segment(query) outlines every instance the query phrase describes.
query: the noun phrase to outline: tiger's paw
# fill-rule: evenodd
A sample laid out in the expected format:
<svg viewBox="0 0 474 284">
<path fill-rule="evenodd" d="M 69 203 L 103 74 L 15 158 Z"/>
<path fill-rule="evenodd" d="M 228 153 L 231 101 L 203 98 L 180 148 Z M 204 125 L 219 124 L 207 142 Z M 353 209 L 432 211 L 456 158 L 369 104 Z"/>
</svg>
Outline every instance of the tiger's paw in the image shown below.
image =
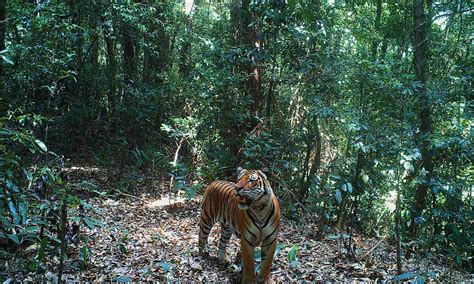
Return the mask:
<svg viewBox="0 0 474 284">
<path fill-rule="evenodd" d="M 255 284 L 259 282 L 257 282 L 257 278 L 255 274 L 256 273 L 248 273 L 248 274 L 244 271 L 243 270 L 242 282 L 240 283 L 245 284 Z"/>
<path fill-rule="evenodd" d="M 210 257 L 210 254 L 209 253 L 205 251 L 201 251 L 200 253 L 199 251 L 199 256 L 204 257 L 202 258 L 206 258 Z"/>
<path fill-rule="evenodd" d="M 200 247 L 199 250 L 199 256 L 206 258 L 209 257 L 209 253 L 207 249 L 205 247 L 203 248 Z"/>
<path fill-rule="evenodd" d="M 219 258 L 219 263 L 222 264 L 229 264 L 231 263 L 231 259 L 227 256 L 224 258 Z"/>
<path fill-rule="evenodd" d="M 240 283 L 245 284 L 256 284 L 258 283 L 255 278 L 247 278 L 249 279 L 242 278 L 242 282 Z"/>
<path fill-rule="evenodd" d="M 258 275 L 258 283 L 268 284 L 272 284 L 275 283 L 270 277 L 269 275 L 267 278 L 263 277 L 260 273 L 260 275 Z"/>
<path fill-rule="evenodd" d="M 220 252 L 219 255 L 219 263 L 222 264 L 227 264 L 231 263 L 231 259 L 230 258 L 227 254 L 226 252 Z"/>
<path fill-rule="evenodd" d="M 267 284 L 271 284 L 276 283 L 270 278 L 264 280 L 263 281 L 259 281 L 259 283 Z"/>
</svg>

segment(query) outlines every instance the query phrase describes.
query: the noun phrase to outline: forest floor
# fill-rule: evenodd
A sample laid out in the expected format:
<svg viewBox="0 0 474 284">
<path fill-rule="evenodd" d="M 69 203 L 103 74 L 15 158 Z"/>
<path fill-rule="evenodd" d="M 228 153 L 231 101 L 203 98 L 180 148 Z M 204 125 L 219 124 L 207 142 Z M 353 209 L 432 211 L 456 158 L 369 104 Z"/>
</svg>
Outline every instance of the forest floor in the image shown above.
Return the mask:
<svg viewBox="0 0 474 284">
<path fill-rule="evenodd" d="M 80 271 L 69 270 L 66 276 L 68 280 L 81 281 L 153 281 L 238 282 L 241 276 L 241 265 L 236 256 L 240 242 L 233 236 L 227 250 L 233 262 L 227 265 L 221 265 L 216 260 L 219 228 L 215 226 L 210 236 L 211 258 L 203 258 L 198 255 L 197 242 L 198 225 L 200 211 L 198 198 L 190 200 L 184 199 L 171 200 L 167 197 L 161 198 L 155 193 L 145 192 L 136 197 L 124 196 L 119 198 L 107 195 L 91 197 L 86 201 L 94 208 L 87 213 L 92 220 L 100 220 L 100 226 L 81 227 L 81 235 L 89 240 L 87 244 L 89 250 L 87 266 Z M 272 268 L 272 280 L 279 282 L 310 281 L 360 281 L 391 280 L 396 274 L 396 259 L 395 248 L 384 238 L 370 238 L 355 233 L 353 242 L 355 250 L 355 256 L 347 258 L 340 240 L 331 235 L 316 240 L 317 226 L 310 222 L 298 226 L 283 217 L 279 239 L 280 243 Z M 402 258 L 404 272 L 412 273 L 411 276 L 422 275 L 424 280 L 449 281 L 474 281 L 474 276 L 446 267 L 444 259 L 437 256 L 413 256 L 409 259 Z M 69 267 L 78 267 L 77 263 L 83 244 L 77 246 L 71 242 L 69 246 Z M 29 275 L 26 280 L 38 279 L 38 275 Z M 296 259 L 287 256 L 296 252 L 297 247 Z"/>
</svg>

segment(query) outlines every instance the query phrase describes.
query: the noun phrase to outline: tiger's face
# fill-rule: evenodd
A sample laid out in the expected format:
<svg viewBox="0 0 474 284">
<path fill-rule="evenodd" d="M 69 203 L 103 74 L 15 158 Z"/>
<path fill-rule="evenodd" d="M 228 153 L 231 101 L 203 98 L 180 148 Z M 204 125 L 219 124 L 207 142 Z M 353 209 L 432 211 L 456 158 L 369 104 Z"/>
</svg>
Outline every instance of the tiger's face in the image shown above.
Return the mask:
<svg viewBox="0 0 474 284">
<path fill-rule="evenodd" d="M 247 170 L 240 167 L 237 169 L 238 183 L 236 184 L 237 190 L 236 194 L 239 203 L 238 206 L 241 209 L 247 209 L 253 206 L 258 206 L 263 205 L 269 202 L 273 196 L 273 192 L 266 176 L 261 170 Z"/>
</svg>

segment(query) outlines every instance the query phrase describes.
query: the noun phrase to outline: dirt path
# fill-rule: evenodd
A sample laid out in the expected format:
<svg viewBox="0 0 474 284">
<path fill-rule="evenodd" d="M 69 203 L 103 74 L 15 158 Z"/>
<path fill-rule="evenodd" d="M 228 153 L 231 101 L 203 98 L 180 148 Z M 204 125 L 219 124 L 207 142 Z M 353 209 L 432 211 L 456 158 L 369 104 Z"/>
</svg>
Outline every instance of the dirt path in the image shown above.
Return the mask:
<svg viewBox="0 0 474 284">
<path fill-rule="evenodd" d="M 170 206 L 168 200 L 155 200 L 143 195 L 142 201 L 130 198 L 115 200 L 105 198 L 88 201 L 97 211 L 90 216 L 101 221 L 103 226 L 92 229 L 83 227 L 82 232 L 91 238 L 88 245 L 90 249 L 88 267 L 80 276 L 76 273 L 70 273 L 69 279 L 85 281 L 105 281 L 109 280 L 136 281 L 140 280 L 195 281 L 201 282 L 207 281 L 239 282 L 241 267 L 236 258 L 238 247 L 238 240 L 233 237 L 229 246 L 229 253 L 234 263 L 226 266 L 219 265 L 215 259 L 204 259 L 197 255 L 197 241 L 199 206 L 199 200 L 178 202 Z M 390 280 L 395 274 L 395 251 L 384 241 L 374 249 L 368 257 L 362 258 L 380 239 L 355 238 L 356 258 L 349 260 L 337 255 L 341 248 L 338 241 L 333 236 L 319 241 L 314 240 L 315 227 L 310 224 L 296 228 L 288 221 L 283 218 L 280 245 L 272 270 L 273 280 L 283 282 L 302 280 L 313 281 L 368 281 L 377 279 Z M 449 272 L 442 263 L 435 263 L 433 258 L 425 258 L 404 260 L 404 270 L 413 272 L 420 271 L 424 273 L 424 279 L 446 280 L 449 276 Z M 218 229 L 214 228 L 210 238 L 211 244 L 211 255 L 217 256 Z M 297 260 L 290 264 L 288 255 L 289 251 L 295 252 L 294 245 L 298 245 Z M 453 271 L 451 280 L 468 280 L 469 276 Z M 79 259 L 80 247 L 71 247 L 71 259 Z"/>
</svg>

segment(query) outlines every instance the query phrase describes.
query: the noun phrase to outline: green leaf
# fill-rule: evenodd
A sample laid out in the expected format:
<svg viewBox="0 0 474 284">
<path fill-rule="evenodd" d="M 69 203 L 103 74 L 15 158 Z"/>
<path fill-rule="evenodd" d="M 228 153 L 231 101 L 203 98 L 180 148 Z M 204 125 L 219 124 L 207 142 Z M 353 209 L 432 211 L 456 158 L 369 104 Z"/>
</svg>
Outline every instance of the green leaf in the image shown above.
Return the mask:
<svg viewBox="0 0 474 284">
<path fill-rule="evenodd" d="M 363 174 L 362 178 L 363 182 L 367 184 L 369 182 L 369 178 L 367 174 Z"/>
<path fill-rule="evenodd" d="M 185 197 L 189 199 L 191 199 L 195 198 L 197 189 L 201 186 L 198 184 L 196 185 L 194 185 L 188 188 L 185 192 Z"/>
<path fill-rule="evenodd" d="M 5 228 L 7 227 L 11 227 L 14 225 L 5 217 L 0 215 L 0 220 L 3 226 L 5 226 Z"/>
<path fill-rule="evenodd" d="M 183 189 L 185 186 L 185 184 L 183 182 L 179 181 L 177 182 L 176 183 L 174 187 L 174 191 L 178 191 Z"/>
<path fill-rule="evenodd" d="M 83 217 L 82 219 L 87 226 L 91 229 L 94 229 L 96 225 L 94 221 L 91 219 L 87 217 Z"/>
<path fill-rule="evenodd" d="M 15 234 L 7 234 L 7 237 L 11 239 L 11 240 L 17 244 L 21 243 L 20 242 L 18 236 Z"/>
<path fill-rule="evenodd" d="M 48 237 L 52 240 L 56 242 L 57 244 L 61 244 L 61 240 L 60 240 L 55 236 L 51 234 L 49 234 Z"/>
<path fill-rule="evenodd" d="M 30 183 L 33 181 L 33 176 L 32 172 L 25 169 L 24 168 L 24 172 L 27 178 Z"/>
<path fill-rule="evenodd" d="M 35 234 L 39 232 L 39 230 L 40 230 L 38 226 L 34 225 L 33 226 L 29 226 L 24 229 L 23 233 L 31 234 Z"/>
<path fill-rule="evenodd" d="M 11 130 L 2 128 L 1 130 L 0 128 L 0 135 L 7 136 L 11 135 L 13 132 Z"/>
<path fill-rule="evenodd" d="M 171 264 L 167 262 L 160 262 L 159 265 L 162 269 L 164 273 L 166 273 L 170 270 L 171 266 Z"/>
<path fill-rule="evenodd" d="M 38 225 L 49 226 L 49 223 L 43 220 L 33 219 L 34 220 L 30 220 L 29 223 L 32 224 Z"/>
<path fill-rule="evenodd" d="M 274 253 L 274 257 L 276 257 L 279 253 L 281 249 L 285 247 L 286 246 L 282 243 L 278 243 L 277 247 L 276 248 Z"/>
<path fill-rule="evenodd" d="M 173 131 L 173 128 L 166 124 L 162 124 L 161 126 L 161 130 L 162 130 L 169 133 Z"/>
<path fill-rule="evenodd" d="M 47 152 L 47 148 L 45 144 L 40 140 L 39 139 L 35 139 L 35 143 L 40 147 L 42 151 Z"/>
<path fill-rule="evenodd" d="M 288 0 L 288 6 L 289 6 L 291 10 L 293 10 L 296 4 L 296 0 Z"/>
<path fill-rule="evenodd" d="M 127 255 L 129 253 L 127 249 L 124 245 L 125 244 L 120 243 L 119 245 L 119 249 L 122 254 Z"/>
<path fill-rule="evenodd" d="M 338 203 L 341 203 L 342 201 L 342 196 L 341 192 L 337 187 L 335 196 Z"/>
<path fill-rule="evenodd" d="M 347 182 L 342 185 L 342 189 L 343 191 L 352 193 L 352 184 L 349 182 Z"/>
<path fill-rule="evenodd" d="M 332 235 L 328 235 L 324 238 L 331 240 L 336 240 L 341 238 L 341 235 L 339 234 L 330 234 Z"/>
<path fill-rule="evenodd" d="M 27 219 L 27 206 L 25 202 L 20 202 L 19 205 L 19 211 L 21 218 L 21 223 L 24 224 L 26 223 Z"/>
<path fill-rule="evenodd" d="M 414 167 L 413 166 L 410 162 L 406 161 L 403 165 L 405 170 L 408 171 L 412 172 L 414 171 Z"/>
<path fill-rule="evenodd" d="M 259 250 L 255 250 L 254 253 L 254 260 L 256 261 L 260 261 L 261 259 L 261 251 Z"/>
<path fill-rule="evenodd" d="M 395 281 L 401 281 L 410 279 L 418 275 L 418 274 L 411 272 L 407 272 L 396 276 L 391 280 Z"/>
<path fill-rule="evenodd" d="M 307 22 L 312 22 L 314 18 L 312 12 L 310 10 L 306 9 L 301 12 L 301 14 L 302 18 Z"/>
<path fill-rule="evenodd" d="M 298 245 L 294 244 L 296 245 L 291 246 L 293 247 L 289 250 L 287 257 L 289 262 L 291 263 L 295 263 L 297 260 L 298 249 Z"/>
<path fill-rule="evenodd" d="M 124 276 L 120 276 L 116 278 L 112 281 L 121 282 L 132 282 L 132 279 L 130 277 Z"/>
<path fill-rule="evenodd" d="M 80 257 L 81 261 L 85 264 L 87 263 L 89 259 L 90 249 L 86 246 L 82 246 L 80 250 Z"/>
<path fill-rule="evenodd" d="M 1 58 L 7 63 L 11 65 L 15 64 L 14 63 L 8 56 L 4 55 L 0 55 Z"/>
<path fill-rule="evenodd" d="M 20 220 L 19 216 L 15 207 L 12 201 L 9 201 L 8 204 L 10 213 L 13 219 L 15 225 L 18 225 Z"/>
<path fill-rule="evenodd" d="M 424 284 L 424 277 L 420 275 L 416 277 L 414 283 L 417 284 Z"/>
<path fill-rule="evenodd" d="M 44 258 L 46 246 L 48 242 L 48 238 L 47 237 L 43 237 L 41 241 L 41 243 L 38 251 L 38 255 L 37 259 L 40 261 Z"/>
<path fill-rule="evenodd" d="M 14 192 L 17 193 L 19 192 L 19 190 L 18 186 L 13 183 L 9 178 L 7 181 L 7 182 L 6 186 L 9 190 Z"/>
</svg>

